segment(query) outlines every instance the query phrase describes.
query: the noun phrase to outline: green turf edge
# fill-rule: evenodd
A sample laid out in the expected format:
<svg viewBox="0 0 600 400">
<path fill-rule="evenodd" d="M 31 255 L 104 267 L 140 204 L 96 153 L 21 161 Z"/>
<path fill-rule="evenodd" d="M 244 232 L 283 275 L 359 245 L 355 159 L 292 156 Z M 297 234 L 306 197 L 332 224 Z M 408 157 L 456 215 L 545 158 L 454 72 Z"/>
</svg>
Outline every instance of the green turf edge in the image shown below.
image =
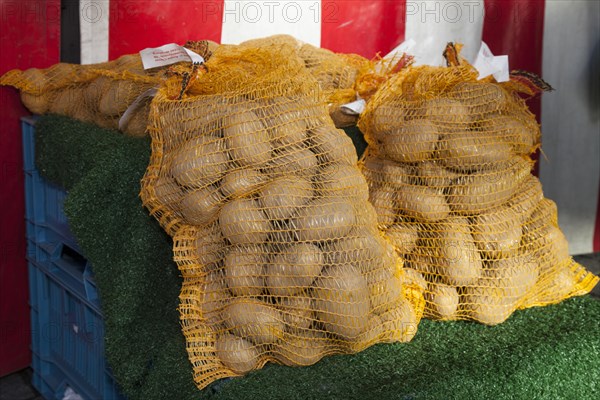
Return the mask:
<svg viewBox="0 0 600 400">
<path fill-rule="evenodd" d="M 594 399 L 600 397 L 600 302 L 588 296 L 572 299 L 555 306 L 519 311 L 504 324 L 492 328 L 468 322 L 422 322 L 415 340 L 407 344 L 379 344 L 357 355 L 328 357 L 312 367 L 293 368 L 270 365 L 245 377 L 219 383 L 202 392 L 194 388 L 176 310 L 181 279 L 172 260 L 171 240 L 141 206 L 138 196 L 139 181 L 145 170 L 149 155 L 148 139 L 130 139 L 115 132 L 61 117 L 49 116 L 41 119 L 37 127 L 38 166 L 44 176 L 70 189 L 65 208 L 73 231 L 83 251 L 94 266 L 106 322 L 106 353 L 115 375 L 130 399 L 306 399 L 551 399 Z"/>
</svg>

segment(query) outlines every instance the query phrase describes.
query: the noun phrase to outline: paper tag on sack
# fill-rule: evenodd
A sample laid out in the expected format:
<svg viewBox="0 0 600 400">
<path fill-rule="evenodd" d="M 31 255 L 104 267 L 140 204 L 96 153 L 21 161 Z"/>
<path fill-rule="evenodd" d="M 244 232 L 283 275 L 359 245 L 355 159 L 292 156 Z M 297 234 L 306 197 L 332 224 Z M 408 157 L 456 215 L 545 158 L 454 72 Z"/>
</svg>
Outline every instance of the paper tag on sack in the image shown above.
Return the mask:
<svg viewBox="0 0 600 400">
<path fill-rule="evenodd" d="M 145 99 L 154 97 L 159 89 L 156 88 L 151 88 L 140 94 L 136 100 L 130 104 L 130 105 L 120 118 L 118 125 L 119 130 L 124 130 L 130 120 L 139 106 Z"/>
<path fill-rule="evenodd" d="M 169 65 L 180 62 L 190 62 L 202 64 L 205 61 L 203 57 L 192 51 L 182 46 L 173 43 L 154 48 L 147 48 L 139 52 L 143 63 L 144 69 L 149 69 Z"/>
<path fill-rule="evenodd" d="M 364 110 L 366 106 L 366 103 L 364 99 L 359 99 L 355 101 L 341 106 L 340 107 L 341 111 L 346 114 L 351 115 L 360 115 Z"/>
<path fill-rule="evenodd" d="M 480 49 L 473 65 L 478 71 L 479 73 L 478 79 L 482 79 L 490 75 L 493 75 L 497 82 L 504 82 L 509 80 L 509 64 L 507 55 L 495 56 L 493 54 L 485 42 L 482 42 Z"/>
</svg>

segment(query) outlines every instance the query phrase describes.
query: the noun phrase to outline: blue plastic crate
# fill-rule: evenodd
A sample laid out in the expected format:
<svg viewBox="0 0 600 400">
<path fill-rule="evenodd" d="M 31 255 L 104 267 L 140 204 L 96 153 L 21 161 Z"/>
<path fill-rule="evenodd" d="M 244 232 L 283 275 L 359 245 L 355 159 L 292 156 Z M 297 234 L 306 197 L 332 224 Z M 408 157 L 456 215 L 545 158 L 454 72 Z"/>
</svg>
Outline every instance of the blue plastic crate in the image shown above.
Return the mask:
<svg viewBox="0 0 600 400">
<path fill-rule="evenodd" d="M 32 354 L 33 386 L 47 399 L 61 399 L 67 387 L 70 387 L 85 399 L 123 399 L 104 359 L 104 324 L 101 314 L 91 307 L 50 272 L 51 267 L 30 261 L 29 266 L 31 289 L 37 294 L 31 297 L 32 315 Z"/>
<path fill-rule="evenodd" d="M 85 399 L 124 399 L 111 374 L 104 356 L 104 324 L 91 265 L 82 254 L 69 228 L 63 205 L 66 193 L 63 189 L 44 180 L 35 168 L 35 118 L 22 118 L 26 203 L 26 227 L 32 334 L 32 355 L 33 385 L 47 399 L 61 399 L 67 387 L 71 387 Z"/>
</svg>

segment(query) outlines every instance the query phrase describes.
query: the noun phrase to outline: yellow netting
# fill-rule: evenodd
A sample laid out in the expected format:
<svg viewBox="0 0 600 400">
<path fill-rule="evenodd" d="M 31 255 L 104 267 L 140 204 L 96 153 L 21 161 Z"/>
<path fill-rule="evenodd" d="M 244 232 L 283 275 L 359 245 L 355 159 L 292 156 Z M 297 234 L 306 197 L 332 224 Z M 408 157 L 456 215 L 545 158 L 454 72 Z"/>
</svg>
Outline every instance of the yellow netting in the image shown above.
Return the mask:
<svg viewBox="0 0 600 400">
<path fill-rule="evenodd" d="M 43 114 L 50 113 L 64 115 L 87 122 L 95 123 L 106 128 L 119 129 L 119 121 L 127 109 L 142 93 L 160 84 L 168 67 L 156 68 L 145 71 L 139 54 L 128 54 L 110 62 L 87 65 L 60 63 L 46 69 L 11 70 L 0 78 L 0 85 L 12 86 L 20 90 L 22 103 L 34 114 Z M 136 106 L 123 122 L 122 131 L 133 136 L 145 136 L 148 118 L 150 99 L 145 99 Z M 202 42 L 189 42 L 185 45 L 192 50 L 198 50 L 204 43 L 209 45 L 203 49 L 207 53 L 217 47 L 215 43 L 204 41 Z"/>
<path fill-rule="evenodd" d="M 370 146 L 360 165 L 369 185 L 370 199 L 376 210 L 380 227 L 406 261 L 408 267 L 423 274 L 427 282 L 425 316 L 439 319 L 471 319 L 492 325 L 504 321 L 516 309 L 558 302 L 568 297 L 588 293 L 599 280 L 569 257 L 567 241 L 557 225 L 556 207 L 552 201 L 544 198 L 539 180 L 531 174 L 532 161 L 530 156 L 539 145 L 540 133 L 536 120 L 509 84 L 498 84 L 489 80 L 477 81 L 477 72 L 468 65 L 454 67 L 408 67 L 385 82 L 370 101 L 359 123 Z"/>
<path fill-rule="evenodd" d="M 326 98 L 329 109 L 329 113 L 337 127 L 343 127 L 357 124 L 357 116 L 346 114 L 340 110 L 340 106 L 356 100 L 356 92 L 354 85 L 360 74 L 366 70 L 370 64 L 368 60 L 356 54 L 342 54 L 336 53 L 307 44 L 303 44 L 299 49 L 298 54 L 300 58 L 304 61 L 306 67 L 312 76 L 316 78 Z"/>
<path fill-rule="evenodd" d="M 173 100 L 168 94 L 181 85 L 175 78 L 168 80 L 151 105 L 152 157 L 143 181 L 141 196 L 145 205 L 174 239 L 174 257 L 183 276 L 180 313 L 196 384 L 201 388 L 219 378 L 242 375 L 269 362 L 291 365 L 310 365 L 329 354 L 358 352 L 378 342 L 407 341 L 414 335 L 424 307 L 422 275 L 404 272 L 402 261 L 377 229 L 375 212 L 368 202 L 368 186 L 356 165 L 357 159 L 351 140 L 333 126 L 315 80 L 308 74 L 293 45 L 272 43 L 256 48 L 249 45 L 219 47 L 181 100 Z"/>
</svg>

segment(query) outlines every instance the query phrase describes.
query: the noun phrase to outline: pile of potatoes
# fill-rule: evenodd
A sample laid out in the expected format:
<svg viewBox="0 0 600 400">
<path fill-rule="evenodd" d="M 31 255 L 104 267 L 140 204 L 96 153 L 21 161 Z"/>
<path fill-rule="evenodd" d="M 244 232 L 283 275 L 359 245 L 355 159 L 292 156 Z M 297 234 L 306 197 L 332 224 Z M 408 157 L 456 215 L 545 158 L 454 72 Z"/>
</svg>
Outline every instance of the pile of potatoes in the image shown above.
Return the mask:
<svg viewBox="0 0 600 400">
<path fill-rule="evenodd" d="M 83 121 L 97 124 L 103 127 L 115 129 L 119 129 L 119 119 L 128 108 L 142 93 L 158 84 L 159 78 L 151 73 L 145 73 L 139 54 L 130 54 L 106 63 L 90 65 L 83 65 L 60 63 L 46 69 L 33 68 L 23 71 L 11 71 L 0 79 L 0 84 L 14 86 L 19 89 L 22 103 L 34 114 L 44 114 L 48 113 L 68 116 Z M 123 132 L 133 136 L 145 136 L 149 110 L 149 100 L 140 103 L 130 114 L 122 127 Z"/>
<path fill-rule="evenodd" d="M 379 225 L 398 252 L 406 258 L 408 267 L 422 274 L 426 282 L 426 316 L 442 319 L 472 319 L 491 325 L 503 322 L 516 308 L 551 300 L 537 295 L 545 290 L 556 302 L 572 291 L 576 284 L 573 273 L 568 269 L 569 259 L 566 239 L 557 227 L 555 203 L 544 198 L 540 182 L 531 173 L 532 162 L 529 156 L 539 143 L 539 129 L 534 117 L 511 93 L 498 84 L 478 82 L 462 82 L 433 97 L 430 91 L 420 96 L 411 91 L 370 106 L 360 123 L 369 144 L 368 154 L 361 162 L 361 168 L 369 184 L 370 200 L 377 212 Z"/>
<path fill-rule="evenodd" d="M 182 319 L 193 331 L 198 323 L 205 327 L 202 341 L 188 336 L 188 350 L 198 347 L 204 361 L 223 371 L 224 376 L 241 375 L 270 361 L 291 365 L 311 365 L 327 354 L 355 352 L 381 341 L 409 341 L 416 332 L 419 313 L 403 294 L 403 284 L 413 282 L 403 273 L 402 261 L 378 230 L 374 208 L 368 203 L 368 186 L 357 166 L 357 156 L 351 139 L 332 125 L 323 107 L 307 97 L 294 96 L 238 101 L 215 95 L 203 96 L 175 107 L 161 107 L 161 97 L 154 100 L 161 116 L 156 127 L 161 136 L 161 151 L 152 155 L 159 165 L 155 175 L 145 177 L 142 200 L 166 226 L 174 227 L 175 257 L 184 278 L 181 300 Z M 209 344 L 197 346 L 196 341 Z"/>
</svg>

